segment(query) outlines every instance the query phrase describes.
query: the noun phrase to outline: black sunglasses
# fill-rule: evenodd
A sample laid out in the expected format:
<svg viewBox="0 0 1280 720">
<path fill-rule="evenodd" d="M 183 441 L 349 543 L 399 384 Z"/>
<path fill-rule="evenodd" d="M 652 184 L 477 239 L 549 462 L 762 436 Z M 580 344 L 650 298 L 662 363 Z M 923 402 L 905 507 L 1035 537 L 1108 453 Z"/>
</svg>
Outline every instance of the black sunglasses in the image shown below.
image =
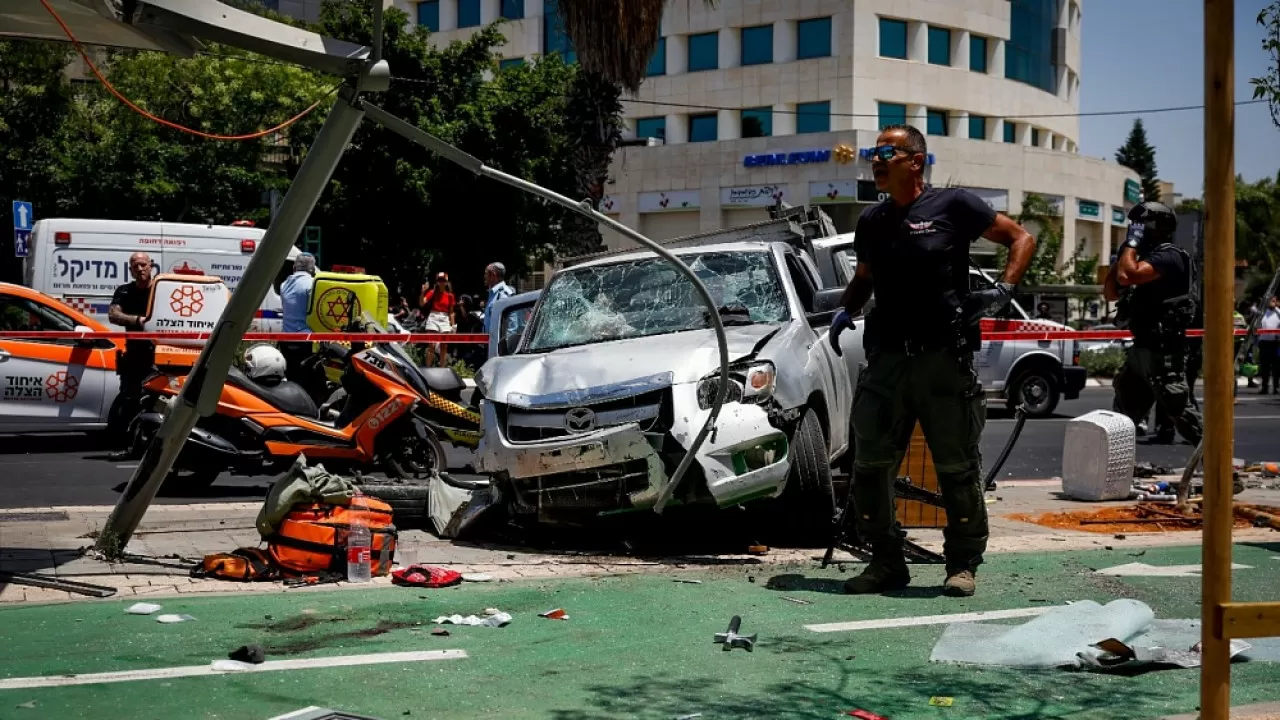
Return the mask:
<svg viewBox="0 0 1280 720">
<path fill-rule="evenodd" d="M 887 162 L 891 160 L 900 152 L 907 154 L 908 150 L 890 145 L 881 145 L 872 149 L 873 159 L 878 160 L 883 162 Z"/>
</svg>

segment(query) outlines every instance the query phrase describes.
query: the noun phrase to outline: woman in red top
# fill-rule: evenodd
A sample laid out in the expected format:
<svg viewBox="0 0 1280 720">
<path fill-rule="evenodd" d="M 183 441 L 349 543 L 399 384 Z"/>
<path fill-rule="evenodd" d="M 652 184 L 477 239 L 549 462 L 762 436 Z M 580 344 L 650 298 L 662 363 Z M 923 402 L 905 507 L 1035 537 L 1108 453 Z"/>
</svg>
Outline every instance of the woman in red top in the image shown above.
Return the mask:
<svg viewBox="0 0 1280 720">
<path fill-rule="evenodd" d="M 447 273 L 441 272 L 436 275 L 434 286 L 429 287 L 424 284 L 421 306 L 421 310 L 426 319 L 424 330 L 429 333 L 454 333 L 453 317 L 456 301 Z M 429 368 L 435 363 L 437 355 L 439 367 L 448 367 L 447 347 L 442 344 L 433 344 L 427 346 L 426 364 Z"/>
</svg>

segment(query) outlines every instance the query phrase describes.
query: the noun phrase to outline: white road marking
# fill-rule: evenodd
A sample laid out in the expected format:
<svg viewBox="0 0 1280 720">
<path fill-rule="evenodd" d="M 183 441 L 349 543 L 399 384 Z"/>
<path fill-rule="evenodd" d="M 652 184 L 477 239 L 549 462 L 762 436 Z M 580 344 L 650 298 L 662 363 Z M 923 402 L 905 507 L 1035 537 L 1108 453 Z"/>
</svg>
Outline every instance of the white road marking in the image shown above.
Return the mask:
<svg viewBox="0 0 1280 720">
<path fill-rule="evenodd" d="M 1129 563 L 1095 571 L 1095 574 L 1114 576 L 1152 577 L 1199 577 L 1203 566 L 1196 564 L 1165 566 L 1155 566 L 1143 563 Z M 1232 570 L 1252 569 L 1252 566 L 1237 564 L 1232 563 Z"/>
<path fill-rule="evenodd" d="M 1032 617 L 1044 614 L 1058 606 L 1041 606 L 1035 607 L 951 614 L 882 619 L 806 625 L 804 629 L 821 633 L 894 628 L 958 623 L 1000 619 Z"/>
<path fill-rule="evenodd" d="M 230 671 L 214 670 L 211 665 L 189 666 L 86 674 L 80 675 L 75 674 L 4 679 L 0 681 L 0 690 L 71 686 L 146 680 L 217 675 L 238 674 L 334 667 L 460 659 L 469 657 L 464 649 L 419 651 L 295 659 L 265 662 L 244 670 Z"/>
</svg>

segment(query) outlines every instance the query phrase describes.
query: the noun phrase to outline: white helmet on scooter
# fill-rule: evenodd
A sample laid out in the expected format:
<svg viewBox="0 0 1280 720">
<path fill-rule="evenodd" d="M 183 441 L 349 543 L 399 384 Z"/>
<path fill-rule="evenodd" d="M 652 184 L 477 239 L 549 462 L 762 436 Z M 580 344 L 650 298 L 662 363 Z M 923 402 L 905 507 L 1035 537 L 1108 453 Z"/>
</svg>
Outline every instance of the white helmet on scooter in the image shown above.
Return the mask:
<svg viewBox="0 0 1280 720">
<path fill-rule="evenodd" d="M 271 379 L 279 380 L 285 377 L 287 364 L 281 352 L 273 346 L 266 344 L 257 344 L 247 349 L 244 354 L 245 373 L 250 378 L 259 381 Z"/>
</svg>

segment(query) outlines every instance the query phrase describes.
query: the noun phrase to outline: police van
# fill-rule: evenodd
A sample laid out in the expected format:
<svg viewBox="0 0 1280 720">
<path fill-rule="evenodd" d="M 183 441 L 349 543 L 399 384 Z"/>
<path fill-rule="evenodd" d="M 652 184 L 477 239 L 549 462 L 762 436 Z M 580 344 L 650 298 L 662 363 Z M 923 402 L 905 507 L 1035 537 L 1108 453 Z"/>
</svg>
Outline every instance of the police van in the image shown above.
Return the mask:
<svg viewBox="0 0 1280 720">
<path fill-rule="evenodd" d="M 25 285 L 62 301 L 76 310 L 105 323 L 113 294 L 118 287 L 132 281 L 128 268 L 128 257 L 137 252 L 146 252 L 153 260 L 153 274 L 170 273 L 219 277 L 230 290 L 234 290 L 265 233 L 262 229 L 240 224 L 227 226 L 157 222 L 53 218 L 37 221 L 32 229 L 30 252 L 24 267 Z M 288 259 L 263 301 L 252 328 L 259 331 L 280 331 L 282 324 L 282 305 L 277 282 L 291 272 L 293 260 L 300 252 L 291 247 Z"/>
</svg>

